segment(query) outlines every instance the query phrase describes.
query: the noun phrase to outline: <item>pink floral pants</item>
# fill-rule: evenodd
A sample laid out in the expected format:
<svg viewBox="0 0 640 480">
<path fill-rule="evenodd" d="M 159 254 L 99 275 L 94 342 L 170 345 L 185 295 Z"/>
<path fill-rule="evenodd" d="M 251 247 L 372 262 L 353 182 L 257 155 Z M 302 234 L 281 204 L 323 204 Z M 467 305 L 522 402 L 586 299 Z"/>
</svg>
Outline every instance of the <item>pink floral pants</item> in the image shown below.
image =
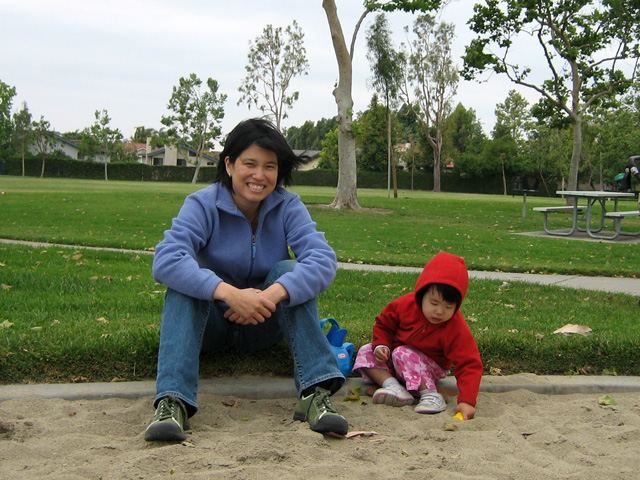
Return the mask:
<svg viewBox="0 0 640 480">
<path fill-rule="evenodd" d="M 375 384 L 361 369 L 366 368 L 375 368 L 387 370 L 400 381 L 405 383 L 407 391 L 417 391 L 423 381 L 428 389 L 436 389 L 436 382 L 441 379 L 447 377 L 447 372 L 440 367 L 436 362 L 420 351 L 412 347 L 404 345 L 398 347 L 392 351 L 390 360 L 383 364 L 378 364 L 376 362 L 371 344 L 366 344 L 359 349 L 354 365 L 353 370 L 359 370 L 364 380 Z"/>
</svg>

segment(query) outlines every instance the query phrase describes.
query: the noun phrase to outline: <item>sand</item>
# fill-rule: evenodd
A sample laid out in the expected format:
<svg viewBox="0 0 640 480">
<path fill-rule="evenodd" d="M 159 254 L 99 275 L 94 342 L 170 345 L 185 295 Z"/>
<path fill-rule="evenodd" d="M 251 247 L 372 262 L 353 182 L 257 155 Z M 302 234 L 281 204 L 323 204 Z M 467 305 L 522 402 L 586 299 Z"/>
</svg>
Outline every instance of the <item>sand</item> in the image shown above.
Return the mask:
<svg viewBox="0 0 640 480">
<path fill-rule="evenodd" d="M 71 400 L 34 398 L 7 400 L 0 404 L 0 479 L 282 479 L 522 479 L 640 479 L 640 402 L 638 393 L 611 393 L 616 405 L 601 405 L 602 394 L 545 395 L 521 389 L 504 393 L 480 393 L 476 418 L 469 421 L 454 421 L 455 397 L 448 397 L 448 411 L 434 415 L 417 415 L 410 406 L 399 408 L 370 404 L 370 397 L 362 396 L 361 401 L 343 401 L 344 395 L 333 396 L 333 403 L 349 421 L 351 432 L 368 432 L 364 435 L 341 439 L 315 433 L 304 423 L 292 421 L 296 398 L 257 400 L 209 394 L 200 395 L 200 412 L 192 419 L 185 443 L 145 442 L 142 432 L 152 417 L 151 398 L 109 398 L 101 400 Z"/>
</svg>

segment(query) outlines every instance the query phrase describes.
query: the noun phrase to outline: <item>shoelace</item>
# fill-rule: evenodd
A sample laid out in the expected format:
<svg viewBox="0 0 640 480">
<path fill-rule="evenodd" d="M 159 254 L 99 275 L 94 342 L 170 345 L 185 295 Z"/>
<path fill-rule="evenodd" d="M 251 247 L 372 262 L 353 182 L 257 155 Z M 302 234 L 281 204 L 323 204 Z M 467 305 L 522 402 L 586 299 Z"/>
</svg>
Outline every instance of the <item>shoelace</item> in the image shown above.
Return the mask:
<svg viewBox="0 0 640 480">
<path fill-rule="evenodd" d="M 426 395 L 428 396 L 421 397 L 419 403 L 423 405 L 435 406 L 439 406 L 441 402 L 439 398 L 434 395 Z"/>
<path fill-rule="evenodd" d="M 392 392 L 397 395 L 401 393 L 402 393 L 401 386 L 398 384 L 392 384 L 385 388 L 392 391 Z"/>
<path fill-rule="evenodd" d="M 314 401 L 318 407 L 324 409 L 322 410 L 328 411 L 333 413 L 337 413 L 333 406 L 330 400 L 329 396 L 327 392 L 322 392 L 315 397 Z"/>
<path fill-rule="evenodd" d="M 169 418 L 177 417 L 178 411 L 180 407 L 178 403 L 173 401 L 167 400 L 162 400 L 159 406 L 158 420 L 165 420 Z"/>
</svg>

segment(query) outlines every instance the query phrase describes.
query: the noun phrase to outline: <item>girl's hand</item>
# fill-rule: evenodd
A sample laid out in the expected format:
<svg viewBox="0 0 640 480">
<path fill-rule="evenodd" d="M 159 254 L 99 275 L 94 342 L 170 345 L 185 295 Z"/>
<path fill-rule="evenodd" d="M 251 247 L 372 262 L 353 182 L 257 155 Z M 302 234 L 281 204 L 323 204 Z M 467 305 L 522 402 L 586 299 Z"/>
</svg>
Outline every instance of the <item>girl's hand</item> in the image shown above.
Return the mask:
<svg viewBox="0 0 640 480">
<path fill-rule="evenodd" d="M 375 359 L 378 364 L 382 364 L 387 362 L 389 358 L 390 351 L 388 347 L 384 346 L 375 349 L 374 354 Z"/>
<path fill-rule="evenodd" d="M 456 411 L 462 413 L 464 420 L 469 420 L 474 418 L 475 412 L 475 407 L 469 404 L 462 402 L 458 403 Z"/>
</svg>

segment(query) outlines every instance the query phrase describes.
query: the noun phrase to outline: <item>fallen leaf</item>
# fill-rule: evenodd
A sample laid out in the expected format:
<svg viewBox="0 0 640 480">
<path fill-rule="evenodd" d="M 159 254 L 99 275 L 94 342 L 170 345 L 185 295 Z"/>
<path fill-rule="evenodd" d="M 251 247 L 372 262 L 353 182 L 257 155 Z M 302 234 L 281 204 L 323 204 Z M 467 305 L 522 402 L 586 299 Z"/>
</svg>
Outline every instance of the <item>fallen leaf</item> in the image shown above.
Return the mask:
<svg viewBox="0 0 640 480">
<path fill-rule="evenodd" d="M 0 284 L 0 287 L 4 290 L 9 290 L 14 287 L 12 287 L 12 286 L 4 284 Z"/>
<path fill-rule="evenodd" d="M 14 323 L 7 321 L 9 320 L 4 320 L 4 321 L 0 323 L 0 328 L 9 328 L 13 327 Z"/>
<path fill-rule="evenodd" d="M 501 376 L 503 375 L 501 369 L 497 367 L 490 367 L 490 375 L 497 376 Z"/>
<path fill-rule="evenodd" d="M 345 437 L 348 439 L 352 438 L 361 437 L 371 437 L 377 435 L 377 432 L 371 431 L 357 431 L 355 432 L 351 432 L 347 433 Z"/>
<path fill-rule="evenodd" d="M 444 431 L 457 431 L 457 427 L 454 423 L 450 422 L 445 422 L 444 427 Z"/>
<path fill-rule="evenodd" d="M 361 386 L 357 385 L 353 386 L 348 387 L 349 394 L 344 397 L 342 401 L 360 401 L 361 399 L 360 394 L 361 390 Z"/>
<path fill-rule="evenodd" d="M 603 395 L 603 396 L 599 398 L 599 404 L 605 406 L 612 406 L 617 405 L 617 403 L 613 398 L 608 395 Z"/>
<path fill-rule="evenodd" d="M 593 331 L 590 327 L 582 325 L 567 324 L 562 327 L 558 329 L 553 332 L 555 334 L 563 334 L 567 335 L 572 334 L 577 334 L 586 336 Z"/>
<path fill-rule="evenodd" d="M 108 324 L 110 322 L 104 317 L 100 317 L 94 320 L 96 321 L 96 322 L 104 324 Z"/>
<path fill-rule="evenodd" d="M 233 408 L 237 408 L 239 407 L 239 403 L 237 401 L 233 400 L 222 400 L 221 403 L 225 406 Z"/>
</svg>

